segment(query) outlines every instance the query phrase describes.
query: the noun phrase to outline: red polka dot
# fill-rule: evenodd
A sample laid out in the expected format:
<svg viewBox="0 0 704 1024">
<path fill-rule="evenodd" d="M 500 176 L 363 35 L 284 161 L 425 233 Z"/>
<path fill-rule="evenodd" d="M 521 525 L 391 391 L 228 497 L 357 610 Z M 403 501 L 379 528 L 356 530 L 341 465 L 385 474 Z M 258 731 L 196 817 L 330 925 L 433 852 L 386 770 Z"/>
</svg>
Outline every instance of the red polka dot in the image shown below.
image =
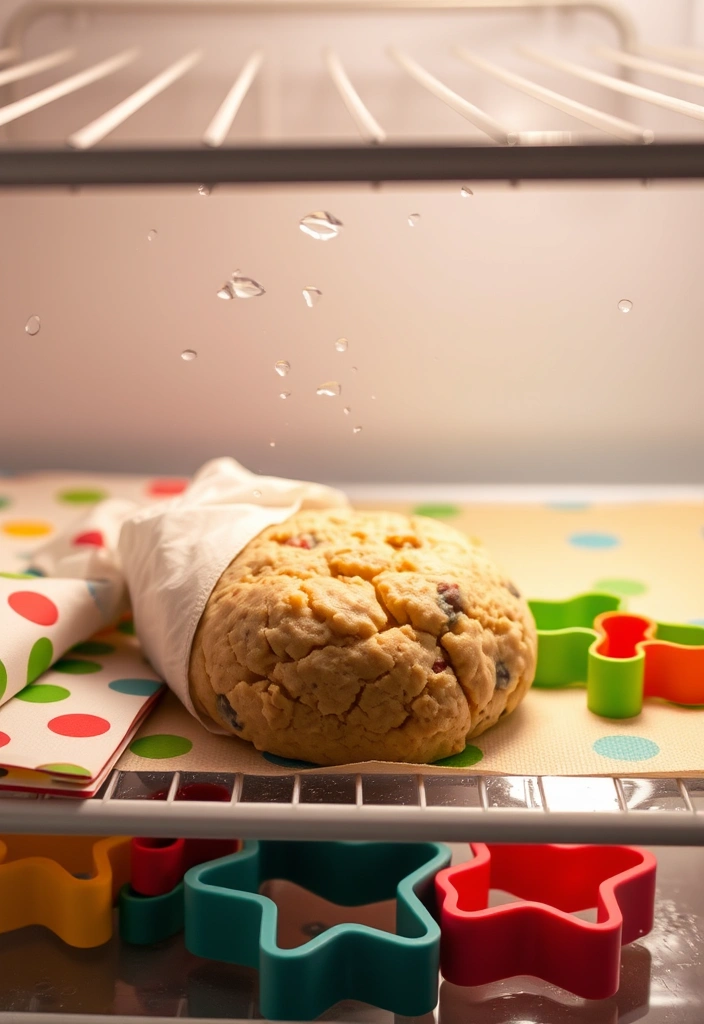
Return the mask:
<svg viewBox="0 0 704 1024">
<path fill-rule="evenodd" d="M 74 537 L 73 542 L 74 545 L 82 545 L 100 547 L 104 547 L 105 543 L 103 535 L 100 531 L 94 530 L 84 532 Z"/>
<path fill-rule="evenodd" d="M 77 738 L 97 736 L 106 733 L 110 728 L 110 722 L 100 717 L 87 714 L 69 714 L 56 717 L 48 723 L 49 729 L 56 734 L 64 736 Z"/>
<path fill-rule="evenodd" d="M 148 494 L 154 497 L 161 497 L 172 496 L 180 494 L 185 490 L 188 485 L 188 481 L 184 479 L 160 479 L 151 482 L 148 488 Z"/>
<path fill-rule="evenodd" d="M 49 626 L 55 624 L 59 616 L 58 610 L 54 602 L 42 594 L 28 591 L 16 591 L 7 598 L 11 609 L 24 618 L 38 625 Z"/>
<path fill-rule="evenodd" d="M 7 745 L 10 741 L 10 736 L 4 732 L 0 732 L 0 747 Z"/>
</svg>

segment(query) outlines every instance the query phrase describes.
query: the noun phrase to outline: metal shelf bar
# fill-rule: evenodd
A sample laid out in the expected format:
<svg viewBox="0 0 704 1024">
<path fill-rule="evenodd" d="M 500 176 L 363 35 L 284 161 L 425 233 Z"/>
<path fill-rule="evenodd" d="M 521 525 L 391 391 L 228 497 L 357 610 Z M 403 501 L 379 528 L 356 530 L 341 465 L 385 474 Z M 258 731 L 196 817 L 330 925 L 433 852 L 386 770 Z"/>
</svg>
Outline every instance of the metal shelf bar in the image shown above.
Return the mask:
<svg viewBox="0 0 704 1024">
<path fill-rule="evenodd" d="M 638 42 L 628 49 L 647 56 L 658 57 L 681 62 L 700 64 L 704 63 L 704 50 L 697 48 L 691 48 L 679 46 Z"/>
<path fill-rule="evenodd" d="M 19 55 L 18 51 L 14 48 L 8 47 L 9 48 L 0 49 L 0 64 L 5 64 L 10 62 L 16 59 Z"/>
<path fill-rule="evenodd" d="M 573 62 L 552 56 L 523 45 L 518 47 L 519 52 L 544 65 L 564 72 L 578 78 L 601 85 L 609 89 L 695 119 L 704 122 L 704 106 L 677 98 L 661 92 L 633 84 Z"/>
<path fill-rule="evenodd" d="M 204 144 L 213 147 L 220 147 L 227 137 L 236 116 L 263 62 L 263 52 L 259 49 L 249 57 L 232 87 L 228 93 L 206 129 L 203 138 Z"/>
<path fill-rule="evenodd" d="M 26 78 L 57 66 L 71 60 L 76 54 L 76 50 L 71 48 L 53 52 L 43 57 L 19 64 L 0 72 L 0 86 Z"/>
<path fill-rule="evenodd" d="M 100 142 L 130 117 L 192 69 L 203 57 L 203 50 L 194 50 L 168 67 L 114 107 L 81 129 L 69 136 L 68 144 L 77 149 L 87 149 Z"/>
<path fill-rule="evenodd" d="M 452 90 L 413 59 L 402 51 L 391 47 L 388 51 L 390 57 L 418 83 L 434 96 L 463 116 L 497 143 L 504 145 L 509 144 L 509 132 L 496 120 Z"/>
<path fill-rule="evenodd" d="M 135 60 L 139 53 L 138 49 L 129 49 L 38 92 L 0 108 L 0 126 L 7 124 L 50 103 L 112 74 Z"/>
<path fill-rule="evenodd" d="M 364 104 L 348 76 L 338 55 L 334 50 L 329 49 L 324 52 L 324 58 L 327 68 L 344 104 L 356 126 L 362 138 L 370 142 L 379 144 L 384 142 L 387 137 L 386 133 Z"/>
<path fill-rule="evenodd" d="M 173 775 L 166 799 L 155 800 L 120 797 L 115 772 L 102 799 L 78 800 L 74 798 L 0 799 L 0 818 L 3 832 L 58 834 L 111 834 L 198 837 L 414 840 L 432 839 L 450 841 L 637 843 L 704 846 L 704 816 L 688 797 L 685 781 L 674 780 L 682 797 L 672 809 L 658 800 L 658 780 L 643 780 L 655 795 L 647 812 L 630 808 L 620 779 L 537 779 L 542 808 L 527 800 L 517 800 L 516 793 L 523 793 L 525 780 L 502 777 L 504 785 L 496 787 L 494 778 L 470 777 L 478 786 L 479 802 L 468 803 L 462 786 L 454 786 L 437 805 L 429 799 L 428 779 L 459 782 L 458 776 L 402 776 L 403 781 L 414 780 L 410 788 L 387 776 L 330 776 L 325 779 L 355 782 L 347 800 L 327 803 L 301 800 L 301 776 L 252 778 L 254 799 L 242 801 L 237 778 L 233 776 L 233 795 L 231 803 L 178 800 L 179 775 Z M 365 777 L 370 782 L 370 802 L 365 802 Z M 492 782 L 492 800 L 487 799 L 487 785 Z M 289 785 L 271 787 L 273 781 Z"/>
<path fill-rule="evenodd" d="M 638 125 L 569 98 L 485 59 L 463 47 L 456 47 L 455 52 L 462 60 L 502 82 L 538 100 L 575 117 L 584 122 L 600 130 L 630 142 L 651 143 L 654 137 L 653 132 Z"/>
<path fill-rule="evenodd" d="M 651 73 L 677 81 L 696 86 L 704 87 L 704 74 L 693 72 L 664 63 L 633 55 L 611 47 L 601 46 L 594 49 L 596 54 L 626 67 L 633 69 Z"/>
</svg>

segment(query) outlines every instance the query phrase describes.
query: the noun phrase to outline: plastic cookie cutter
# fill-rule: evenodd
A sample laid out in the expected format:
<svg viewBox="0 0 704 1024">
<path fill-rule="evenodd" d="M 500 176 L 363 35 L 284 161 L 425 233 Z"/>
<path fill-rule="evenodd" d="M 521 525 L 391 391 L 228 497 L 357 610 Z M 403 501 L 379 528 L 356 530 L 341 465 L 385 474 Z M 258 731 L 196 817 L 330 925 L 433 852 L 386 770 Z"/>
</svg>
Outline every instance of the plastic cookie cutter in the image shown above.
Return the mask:
<svg viewBox="0 0 704 1024">
<path fill-rule="evenodd" d="M 0 932 L 4 933 L 30 925 L 44 925 L 70 945 L 83 948 L 100 946 L 112 937 L 112 905 L 119 889 L 129 876 L 129 839 L 74 836 L 13 836 L 0 837 Z"/>
<path fill-rule="evenodd" d="M 656 861 L 650 853 L 636 848 L 612 846 L 498 845 L 470 844 L 475 859 L 438 873 L 436 884 L 441 927 L 441 972 L 448 981 L 461 986 L 480 985 L 516 976 L 531 975 L 587 999 L 609 998 L 619 989 L 620 947 L 648 933 L 653 925 Z M 520 898 L 518 902 L 488 907 L 490 889 L 505 890 Z M 573 915 L 596 905 L 596 921 L 587 921 Z"/>
<path fill-rule="evenodd" d="M 436 872 L 450 863 L 451 852 L 445 845 L 430 843 L 320 842 L 248 841 L 238 854 L 190 870 L 185 877 L 186 945 L 192 954 L 259 969 L 260 1012 L 269 1019 L 311 1020 L 342 999 L 357 999 L 401 1015 L 418 1016 L 431 1011 L 437 1003 L 440 931 L 430 909 L 435 907 L 433 882 Z M 257 891 L 263 882 L 272 879 L 283 879 L 298 884 L 329 901 L 349 908 L 396 898 L 396 934 L 392 934 L 359 924 L 337 924 L 296 948 L 281 948 L 277 942 L 277 905 Z"/>
<path fill-rule="evenodd" d="M 594 713 L 608 718 L 627 718 L 640 714 L 644 697 L 657 697 L 678 704 L 694 707 L 704 705 L 704 628 L 699 626 L 660 623 L 647 617 L 620 611 L 620 598 L 604 593 L 587 593 L 565 601 L 531 601 L 530 605 L 538 627 L 538 661 L 534 686 L 559 687 L 577 683 L 586 683 L 588 708 Z"/>
<path fill-rule="evenodd" d="M 134 891 L 143 896 L 158 896 L 166 894 L 176 887 L 188 870 L 195 865 L 231 854 L 239 848 L 238 840 L 175 839 L 133 838 L 131 846 L 131 886 Z M 229 802 L 232 796 L 228 788 L 211 783 L 192 783 L 179 788 L 174 799 L 204 802 Z"/>
<path fill-rule="evenodd" d="M 123 886 L 120 892 L 120 933 L 124 942 L 137 945 L 149 945 L 163 940 L 183 930 L 184 920 L 184 897 L 183 876 L 191 867 L 235 852 L 240 846 L 239 840 L 177 839 L 134 838 L 130 845 L 131 865 L 130 884 Z M 175 799 L 205 802 L 229 802 L 231 794 L 228 788 L 211 783 L 192 783 L 177 789 Z M 154 798 L 167 795 L 158 791 Z"/>
</svg>

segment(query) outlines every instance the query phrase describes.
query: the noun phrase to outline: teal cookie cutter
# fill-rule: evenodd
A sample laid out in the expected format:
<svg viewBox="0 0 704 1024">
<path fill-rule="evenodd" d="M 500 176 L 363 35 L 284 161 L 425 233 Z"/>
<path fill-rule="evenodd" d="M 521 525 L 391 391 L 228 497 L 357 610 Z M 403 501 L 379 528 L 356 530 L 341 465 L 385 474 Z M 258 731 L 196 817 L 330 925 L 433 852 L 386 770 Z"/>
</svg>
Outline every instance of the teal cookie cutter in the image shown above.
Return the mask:
<svg viewBox="0 0 704 1024">
<path fill-rule="evenodd" d="M 563 601 L 529 601 L 538 631 L 538 655 L 534 686 L 550 688 L 586 683 L 588 708 L 594 713 L 608 718 L 628 718 L 640 715 L 644 698 L 655 697 L 688 707 L 704 706 L 704 628 L 698 626 L 661 623 L 647 617 L 621 611 L 621 599 L 609 593 L 589 592 Z"/>
<path fill-rule="evenodd" d="M 248 841 L 238 853 L 190 869 L 185 878 L 185 939 L 188 950 L 201 957 L 259 968 L 260 1009 L 265 1018 L 281 1020 L 311 1020 L 342 999 L 360 1000 L 403 1016 L 420 1016 L 431 1011 L 437 1004 L 440 934 L 435 918 L 434 876 L 450 863 L 451 851 L 441 843 L 417 843 Z M 285 878 L 334 903 L 350 907 L 396 898 L 396 935 L 358 924 L 337 924 L 296 948 L 280 948 L 277 943 L 277 905 L 257 891 L 264 881 Z"/>
<path fill-rule="evenodd" d="M 121 939 L 126 943 L 132 945 L 150 945 L 158 943 L 182 931 L 184 927 L 184 884 L 182 880 L 169 892 L 154 896 L 145 896 L 135 891 L 130 884 L 123 885 L 119 894 L 119 930 Z"/>
</svg>

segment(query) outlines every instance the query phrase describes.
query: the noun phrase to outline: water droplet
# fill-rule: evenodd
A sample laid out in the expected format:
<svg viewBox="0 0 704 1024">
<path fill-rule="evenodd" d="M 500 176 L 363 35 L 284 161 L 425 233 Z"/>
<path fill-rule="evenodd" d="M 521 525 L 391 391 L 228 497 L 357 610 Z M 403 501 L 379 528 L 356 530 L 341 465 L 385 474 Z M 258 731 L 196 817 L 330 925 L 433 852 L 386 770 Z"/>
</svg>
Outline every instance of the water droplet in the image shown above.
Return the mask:
<svg viewBox="0 0 704 1024">
<path fill-rule="evenodd" d="M 227 281 L 217 293 L 217 297 L 224 300 L 230 300 L 234 298 L 234 290 L 231 285 L 231 282 Z"/>
<path fill-rule="evenodd" d="M 305 302 L 308 307 L 311 308 L 317 304 L 322 296 L 322 293 L 317 287 L 308 286 L 301 291 Z"/>
<path fill-rule="evenodd" d="M 37 335 L 40 332 L 41 322 L 39 315 L 31 315 L 28 319 L 25 325 L 25 330 L 28 335 L 33 336 Z"/>
<path fill-rule="evenodd" d="M 353 434 L 357 434 L 361 432 L 363 427 L 359 426 L 355 426 L 354 428 L 353 426 Z"/>
<path fill-rule="evenodd" d="M 420 213 L 411 213 L 408 218 L 408 222 L 409 226 L 413 227 L 417 225 L 420 220 Z"/>
<path fill-rule="evenodd" d="M 473 190 L 467 185 L 463 185 L 460 190 L 460 194 L 462 198 L 468 198 L 473 196 Z"/>
<path fill-rule="evenodd" d="M 282 377 L 286 376 L 289 372 L 291 368 L 289 362 L 285 360 L 279 360 L 274 364 L 274 368 L 277 374 Z"/>
<path fill-rule="evenodd" d="M 349 415 L 351 412 L 351 408 L 349 407 L 345 407 L 343 411 L 345 415 Z"/>
<path fill-rule="evenodd" d="M 247 299 L 265 294 L 265 289 L 256 281 L 245 276 L 238 270 L 236 270 L 217 293 L 217 296 L 222 299 L 229 300 L 233 298 Z"/>
<path fill-rule="evenodd" d="M 347 351 L 348 346 L 348 342 L 346 338 L 339 338 L 335 343 L 335 347 L 336 351 L 342 353 Z"/>
<path fill-rule="evenodd" d="M 147 236 L 147 240 L 150 242 L 154 240 L 157 236 L 157 230 L 153 228 L 148 232 Z"/>
<path fill-rule="evenodd" d="M 194 350 L 189 349 L 182 351 L 181 356 L 182 360 L 187 361 L 194 361 L 197 357 L 197 352 Z"/>
<path fill-rule="evenodd" d="M 623 313 L 628 313 L 633 309 L 633 304 L 631 300 L 627 299 L 621 299 L 618 304 L 618 309 Z"/>
<path fill-rule="evenodd" d="M 341 392 L 341 385 L 335 381 L 329 381 L 322 384 L 317 388 L 316 392 L 317 396 L 335 397 L 339 396 Z"/>
<path fill-rule="evenodd" d="M 276 442 L 273 440 L 272 439 L 269 443 L 269 447 L 273 448 L 276 446 Z"/>
<path fill-rule="evenodd" d="M 303 924 L 301 927 L 301 933 L 309 937 L 314 937 L 326 931 L 330 926 L 318 921 L 314 921 Z"/>
<path fill-rule="evenodd" d="M 256 489 L 255 488 L 252 492 L 253 497 L 257 498 L 257 499 L 261 497 L 262 495 L 260 490 Z"/>
<path fill-rule="evenodd" d="M 358 368 L 356 366 L 352 366 L 351 368 L 352 372 L 358 372 Z"/>
<path fill-rule="evenodd" d="M 284 391 L 279 394 L 280 399 L 285 400 L 289 398 L 291 394 L 290 392 Z"/>
<path fill-rule="evenodd" d="M 328 212 L 324 211 L 317 211 L 304 216 L 299 223 L 300 230 L 317 240 L 329 240 L 338 236 L 343 225 L 338 219 Z"/>
<path fill-rule="evenodd" d="M 376 395 L 372 395 L 370 396 L 371 400 L 376 400 Z"/>
<path fill-rule="evenodd" d="M 211 192 L 211 187 L 205 184 L 200 184 L 197 189 L 199 195 L 205 197 L 210 196 Z"/>
</svg>

